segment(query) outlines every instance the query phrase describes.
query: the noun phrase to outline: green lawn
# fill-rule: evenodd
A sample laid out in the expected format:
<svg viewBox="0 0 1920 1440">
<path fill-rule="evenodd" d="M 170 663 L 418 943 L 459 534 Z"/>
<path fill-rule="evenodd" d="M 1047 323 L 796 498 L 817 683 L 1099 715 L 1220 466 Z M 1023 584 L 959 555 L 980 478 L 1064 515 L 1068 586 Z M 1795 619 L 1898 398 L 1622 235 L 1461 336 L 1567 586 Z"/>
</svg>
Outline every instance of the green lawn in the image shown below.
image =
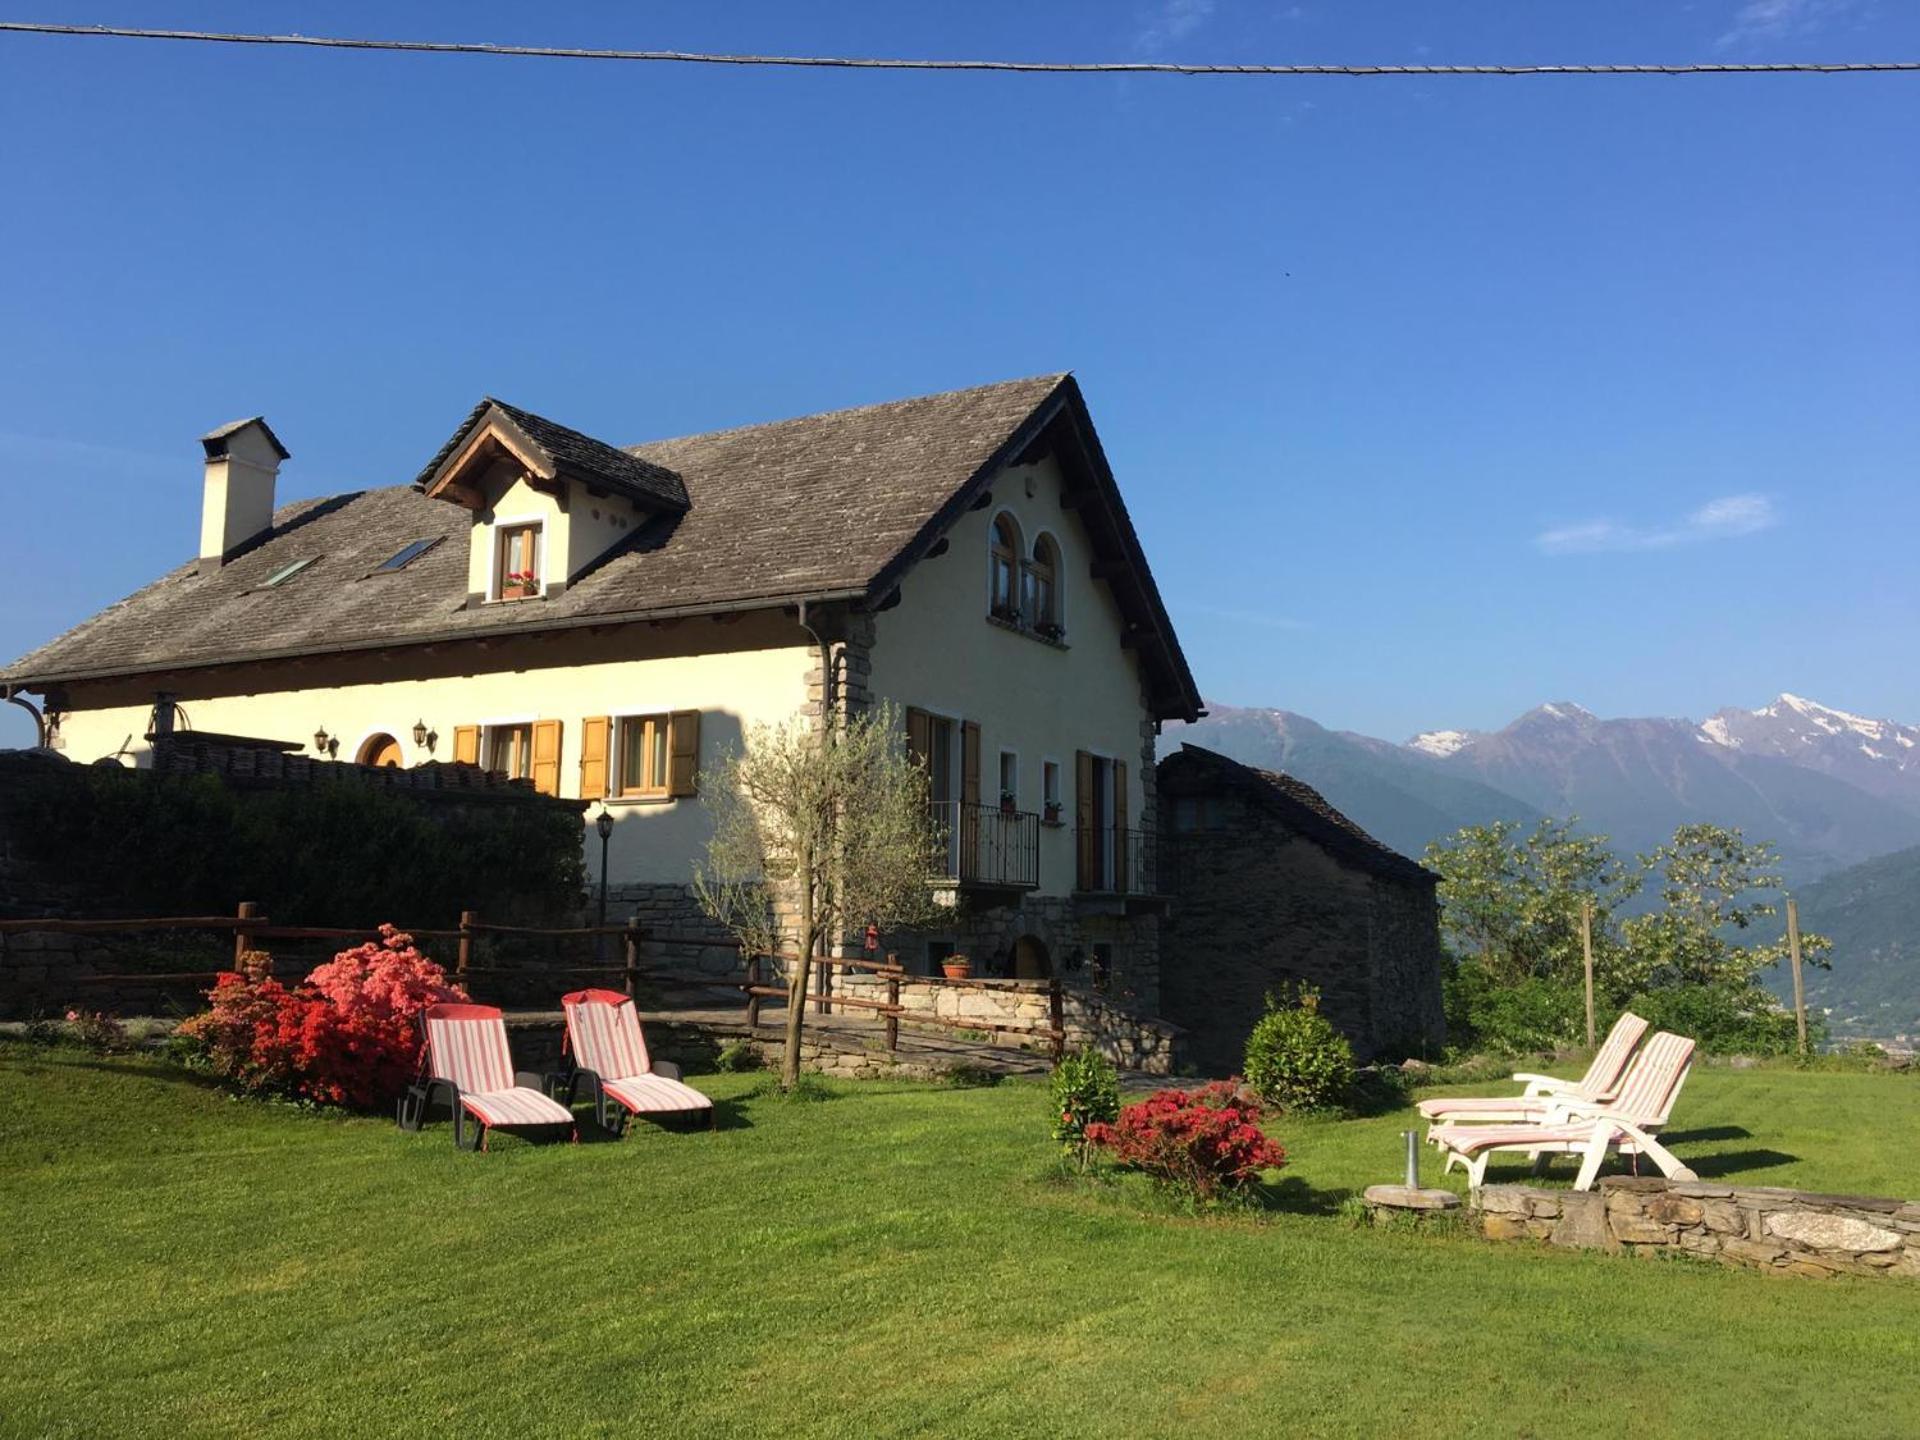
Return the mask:
<svg viewBox="0 0 1920 1440">
<path fill-rule="evenodd" d="M 801 1105 L 753 1095 L 759 1076 L 715 1076 L 699 1082 L 730 1102 L 718 1134 L 639 1129 L 630 1141 L 456 1154 L 444 1126 L 406 1137 L 387 1124 L 230 1100 L 178 1069 L 0 1044 L 0 1433 L 30 1435 L 207 1434 L 1236 1436 L 1292 1434 L 1775 1434 L 1909 1436 L 1920 1432 L 1920 1284 L 1783 1280 L 1692 1263 L 1637 1262 L 1447 1237 L 1355 1230 L 1326 1214 L 1346 1191 L 1395 1175 L 1405 1115 L 1273 1126 L 1294 1157 L 1271 1218 L 1198 1222 L 1141 1210 L 1132 1194 L 1054 1180 L 1043 1090 L 1029 1083 L 968 1091 L 902 1083 L 837 1086 L 829 1101 Z M 1897 1076 L 1700 1071 L 1682 1101 L 1676 1147 L 1706 1175 L 1887 1193 L 1919 1190 L 1920 1084 Z"/>
</svg>

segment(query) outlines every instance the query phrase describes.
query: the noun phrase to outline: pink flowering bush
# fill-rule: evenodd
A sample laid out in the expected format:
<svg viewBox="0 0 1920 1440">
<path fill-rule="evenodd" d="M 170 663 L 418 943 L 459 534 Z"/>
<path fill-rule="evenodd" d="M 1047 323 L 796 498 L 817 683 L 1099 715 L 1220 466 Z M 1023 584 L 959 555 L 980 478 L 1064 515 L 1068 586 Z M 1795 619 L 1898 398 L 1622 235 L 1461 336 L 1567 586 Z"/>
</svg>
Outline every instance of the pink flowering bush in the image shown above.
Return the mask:
<svg viewBox="0 0 1920 1440">
<path fill-rule="evenodd" d="M 99 1054 L 110 1054 L 132 1049 L 132 1042 L 124 1027 L 118 1019 L 103 1012 L 72 1008 L 65 1012 L 66 1035 L 82 1046 Z"/>
<path fill-rule="evenodd" d="M 1087 1142 L 1109 1153 L 1120 1165 L 1140 1171 L 1177 1188 L 1203 1203 L 1244 1188 L 1266 1170 L 1285 1165 L 1285 1151 L 1258 1128 L 1261 1111 L 1256 1097 L 1238 1079 L 1208 1084 L 1196 1090 L 1164 1089 L 1121 1109 L 1116 1122 L 1091 1122 L 1085 1130 Z"/>
<path fill-rule="evenodd" d="M 432 1003 L 467 1000 L 465 993 L 448 981 L 442 968 L 418 952 L 410 935 L 382 924 L 379 940 L 342 952 L 310 973 L 301 985 L 289 989 L 270 977 L 270 958 L 256 951 L 242 957 L 240 970 L 221 974 L 210 994 L 211 1009 L 181 1025 L 179 1033 L 209 1068 L 250 1092 L 285 1094 L 358 1109 L 377 1109 L 394 1101 L 413 1075 L 420 1047 L 419 1014 Z"/>
</svg>

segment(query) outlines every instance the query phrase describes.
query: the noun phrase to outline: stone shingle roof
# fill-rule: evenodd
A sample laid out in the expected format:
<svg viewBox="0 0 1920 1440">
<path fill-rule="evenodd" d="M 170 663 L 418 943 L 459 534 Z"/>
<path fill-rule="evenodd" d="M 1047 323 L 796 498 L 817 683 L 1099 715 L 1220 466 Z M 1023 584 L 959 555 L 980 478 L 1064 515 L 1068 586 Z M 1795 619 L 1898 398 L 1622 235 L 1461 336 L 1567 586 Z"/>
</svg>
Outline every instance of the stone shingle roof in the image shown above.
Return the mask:
<svg viewBox="0 0 1920 1440">
<path fill-rule="evenodd" d="M 210 573 L 185 564 L 1 671 L 0 680 L 38 683 L 562 628 L 621 619 L 716 612 L 813 599 L 879 600 L 995 471 L 1027 446 L 1066 405 L 1084 411 L 1070 376 L 1047 376 L 636 446 L 624 454 L 654 476 L 672 476 L 685 488 L 685 512 L 658 515 L 557 595 L 537 602 L 467 608 L 468 511 L 427 497 L 412 485 L 365 490 L 281 507 L 268 534 Z M 1159 670 L 1170 714 L 1198 709 L 1198 697 L 1116 494 L 1108 509 L 1134 558 L 1128 601 L 1156 639 L 1141 652 Z M 432 537 L 443 540 L 397 573 L 371 573 L 407 543 Z M 545 424 L 539 443 L 569 445 L 575 433 L 511 410 L 515 424 Z M 296 559 L 319 557 L 280 588 L 264 589 L 265 578 Z"/>
<path fill-rule="evenodd" d="M 1171 780 L 1183 792 L 1198 782 L 1243 795 L 1331 853 L 1383 878 L 1432 884 L 1440 877 L 1376 839 L 1304 782 L 1283 772 L 1260 770 L 1203 747 L 1184 742 L 1181 750 L 1161 761 L 1159 771 L 1163 786 Z"/>
<path fill-rule="evenodd" d="M 650 509 L 680 511 L 688 509 L 689 497 L 680 476 L 668 469 L 545 418 L 490 397 L 482 400 L 416 479 L 415 486 L 424 490 L 439 470 L 465 442 L 475 427 L 491 415 L 504 416 L 558 471 L 595 484 L 638 501 Z"/>
</svg>

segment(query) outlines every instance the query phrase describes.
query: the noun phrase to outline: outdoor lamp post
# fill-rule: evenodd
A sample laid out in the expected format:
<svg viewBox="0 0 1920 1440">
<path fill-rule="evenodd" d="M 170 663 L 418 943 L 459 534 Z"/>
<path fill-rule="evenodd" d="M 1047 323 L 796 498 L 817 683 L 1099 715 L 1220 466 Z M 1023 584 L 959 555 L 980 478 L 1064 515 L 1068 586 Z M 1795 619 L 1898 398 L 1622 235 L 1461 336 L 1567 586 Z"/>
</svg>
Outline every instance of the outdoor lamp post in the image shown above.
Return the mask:
<svg viewBox="0 0 1920 1440">
<path fill-rule="evenodd" d="M 607 921 L 608 859 L 610 837 L 614 826 L 614 819 L 603 803 L 595 822 L 595 828 L 600 840 L 600 875 L 598 913 L 598 926 L 604 931 Z M 596 963 L 603 963 L 605 958 L 605 933 L 600 933 L 595 936 Z"/>
</svg>

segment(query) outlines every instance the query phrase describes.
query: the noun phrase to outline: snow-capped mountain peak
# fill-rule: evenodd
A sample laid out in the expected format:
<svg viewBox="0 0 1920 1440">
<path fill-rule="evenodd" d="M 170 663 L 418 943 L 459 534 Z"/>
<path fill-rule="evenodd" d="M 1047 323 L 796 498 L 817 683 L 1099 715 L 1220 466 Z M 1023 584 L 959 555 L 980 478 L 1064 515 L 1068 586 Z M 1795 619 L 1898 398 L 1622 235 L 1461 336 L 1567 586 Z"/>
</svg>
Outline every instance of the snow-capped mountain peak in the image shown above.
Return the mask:
<svg viewBox="0 0 1920 1440">
<path fill-rule="evenodd" d="M 1447 729 L 1423 732 L 1407 742 L 1409 748 L 1441 758 L 1453 755 L 1479 738 L 1477 732 Z"/>
<path fill-rule="evenodd" d="M 1707 743 L 1784 760 L 1830 773 L 1874 794 L 1920 791 L 1920 727 L 1869 718 L 1785 691 L 1769 704 L 1754 710 L 1728 708 L 1719 712 L 1698 726 L 1698 738 Z"/>
</svg>

